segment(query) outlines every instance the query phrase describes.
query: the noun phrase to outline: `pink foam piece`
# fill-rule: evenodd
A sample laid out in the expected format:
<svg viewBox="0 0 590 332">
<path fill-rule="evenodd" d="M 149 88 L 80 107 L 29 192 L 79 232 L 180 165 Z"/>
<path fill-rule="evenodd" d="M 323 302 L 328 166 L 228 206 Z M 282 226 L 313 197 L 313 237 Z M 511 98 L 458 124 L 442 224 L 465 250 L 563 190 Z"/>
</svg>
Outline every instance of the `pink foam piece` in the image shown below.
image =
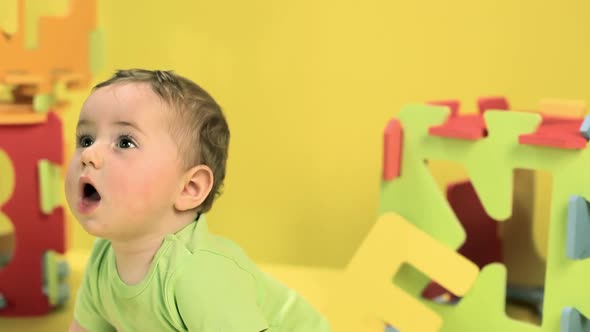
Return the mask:
<svg viewBox="0 0 590 332">
<path fill-rule="evenodd" d="M 392 119 L 388 123 L 384 131 L 383 172 L 383 179 L 387 181 L 393 180 L 401 175 L 401 161 L 402 155 L 403 133 L 402 127 L 400 121 L 396 119 Z"/>
<path fill-rule="evenodd" d="M 477 100 L 478 108 L 481 115 L 488 110 L 509 110 L 509 103 L 505 97 L 482 97 Z"/>
</svg>

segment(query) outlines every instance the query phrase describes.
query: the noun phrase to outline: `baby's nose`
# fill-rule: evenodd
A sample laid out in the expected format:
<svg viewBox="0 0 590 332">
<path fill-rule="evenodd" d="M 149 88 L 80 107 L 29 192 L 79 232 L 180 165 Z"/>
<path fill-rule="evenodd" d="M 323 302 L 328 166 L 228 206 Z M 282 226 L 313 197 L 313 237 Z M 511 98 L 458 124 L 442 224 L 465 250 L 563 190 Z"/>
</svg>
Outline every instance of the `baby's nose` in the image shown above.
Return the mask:
<svg viewBox="0 0 590 332">
<path fill-rule="evenodd" d="M 96 145 L 92 145 L 92 146 L 86 148 L 82 151 L 81 158 L 82 166 L 86 167 L 87 166 L 91 166 L 98 169 L 102 167 L 103 163 L 103 160 L 102 155 L 99 151 L 98 147 Z"/>
</svg>

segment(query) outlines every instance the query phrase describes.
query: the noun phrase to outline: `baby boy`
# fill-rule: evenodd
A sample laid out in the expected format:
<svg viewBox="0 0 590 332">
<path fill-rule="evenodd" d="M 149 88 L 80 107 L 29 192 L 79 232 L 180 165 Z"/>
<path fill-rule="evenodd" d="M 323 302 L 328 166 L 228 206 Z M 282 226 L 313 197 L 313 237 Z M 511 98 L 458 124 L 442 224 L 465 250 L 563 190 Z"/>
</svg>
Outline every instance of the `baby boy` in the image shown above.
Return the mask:
<svg viewBox="0 0 590 332">
<path fill-rule="evenodd" d="M 207 92 L 190 80 L 172 72 L 135 69 L 118 71 L 111 79 L 97 85 L 83 105 L 77 126 L 76 148 L 68 168 L 66 179 L 66 197 L 71 210 L 86 231 L 97 238 L 90 257 L 76 301 L 74 316 L 70 331 L 181 331 L 224 332 L 297 331 L 310 332 L 330 330 L 328 322 L 299 295 L 259 270 L 241 249 L 231 241 L 210 233 L 203 214 L 210 210 L 224 180 L 230 133 L 227 122 L 218 104 Z"/>
</svg>

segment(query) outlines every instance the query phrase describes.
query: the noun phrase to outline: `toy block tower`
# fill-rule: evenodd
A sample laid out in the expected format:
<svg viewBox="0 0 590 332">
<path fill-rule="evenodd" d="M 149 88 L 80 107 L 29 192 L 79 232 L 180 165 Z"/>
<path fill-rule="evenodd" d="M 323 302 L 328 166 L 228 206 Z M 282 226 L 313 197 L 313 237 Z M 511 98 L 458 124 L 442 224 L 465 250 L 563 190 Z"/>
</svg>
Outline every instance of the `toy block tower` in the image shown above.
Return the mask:
<svg viewBox="0 0 590 332">
<path fill-rule="evenodd" d="M 489 331 L 526 332 L 587 331 L 590 324 L 590 293 L 586 279 L 590 272 L 590 173 L 586 171 L 590 162 L 590 121 L 585 102 L 542 99 L 537 110 L 513 111 L 504 97 L 486 97 L 478 99 L 478 113 L 459 114 L 459 101 L 453 100 L 407 105 L 387 126 L 384 132 L 383 173 L 380 194 L 380 217 L 349 265 L 349 273 L 361 288 L 359 312 L 370 318 L 378 317 L 381 329 L 390 324 L 401 331 Z M 463 166 L 468 176 L 459 182 L 446 183 L 441 189 L 428 164 L 438 160 L 450 161 Z M 507 314 L 514 303 L 527 308 L 537 316 L 524 319 Z M 550 186 L 538 186 L 544 190 L 535 190 L 537 170 L 552 175 Z M 535 204 L 544 210 L 543 218 L 534 218 Z M 535 195 L 548 198 L 534 204 Z"/>
<path fill-rule="evenodd" d="M 65 104 L 59 95 L 59 88 L 88 87 L 96 42 L 94 0 L 67 0 L 65 13 L 57 13 L 61 17 L 45 17 L 57 14 L 51 11 L 49 2 L 18 0 L 16 11 L 18 19 L 15 31 L 0 31 L 0 88 L 7 92 L 0 100 L 0 221 L 12 225 L 13 234 L 3 234 L 0 228 L 0 316 L 30 316 L 46 314 L 54 307 L 64 303 L 69 298 L 69 288 L 66 282 L 68 271 L 67 263 L 58 259 L 58 254 L 64 254 L 66 249 L 64 210 L 60 197 L 64 160 L 62 123 L 57 111 Z"/>
</svg>

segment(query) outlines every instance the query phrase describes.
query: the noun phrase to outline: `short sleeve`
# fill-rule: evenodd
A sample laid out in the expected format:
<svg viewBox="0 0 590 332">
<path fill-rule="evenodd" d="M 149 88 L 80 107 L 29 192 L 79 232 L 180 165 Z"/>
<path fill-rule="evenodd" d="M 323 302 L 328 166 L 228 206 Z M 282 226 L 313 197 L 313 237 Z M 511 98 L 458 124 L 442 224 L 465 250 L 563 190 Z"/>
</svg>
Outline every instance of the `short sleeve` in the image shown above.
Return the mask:
<svg viewBox="0 0 590 332">
<path fill-rule="evenodd" d="M 175 300 L 181 318 L 188 331 L 207 331 L 256 332 L 265 331 L 268 327 L 268 323 L 257 304 L 256 280 L 247 271 L 243 270 L 233 261 L 217 254 L 206 252 L 201 252 L 191 257 L 190 263 L 183 267 L 176 279 L 174 292 Z"/>
<path fill-rule="evenodd" d="M 95 244 L 85 270 L 81 285 L 77 293 L 74 314 L 74 318 L 81 327 L 90 332 L 114 332 L 115 330 L 101 314 L 96 305 L 96 302 L 99 298 L 97 293 L 98 277 L 98 266 L 101 256 L 101 244 L 99 239 Z"/>
</svg>

